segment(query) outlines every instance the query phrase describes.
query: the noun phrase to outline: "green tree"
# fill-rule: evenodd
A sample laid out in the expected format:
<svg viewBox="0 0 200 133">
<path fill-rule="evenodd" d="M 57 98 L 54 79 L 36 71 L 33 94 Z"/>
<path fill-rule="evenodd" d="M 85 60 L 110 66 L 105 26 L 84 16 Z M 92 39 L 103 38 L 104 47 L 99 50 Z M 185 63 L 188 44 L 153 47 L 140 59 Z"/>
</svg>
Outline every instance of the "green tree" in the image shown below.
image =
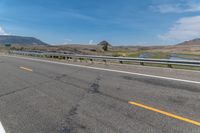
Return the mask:
<svg viewBox="0 0 200 133">
<path fill-rule="evenodd" d="M 108 45 L 103 45 L 102 48 L 104 51 L 108 51 Z"/>
<path fill-rule="evenodd" d="M 108 51 L 109 45 L 111 48 L 111 46 L 107 41 L 103 41 L 98 44 L 98 45 L 103 47 L 101 48 L 105 51 Z"/>
</svg>

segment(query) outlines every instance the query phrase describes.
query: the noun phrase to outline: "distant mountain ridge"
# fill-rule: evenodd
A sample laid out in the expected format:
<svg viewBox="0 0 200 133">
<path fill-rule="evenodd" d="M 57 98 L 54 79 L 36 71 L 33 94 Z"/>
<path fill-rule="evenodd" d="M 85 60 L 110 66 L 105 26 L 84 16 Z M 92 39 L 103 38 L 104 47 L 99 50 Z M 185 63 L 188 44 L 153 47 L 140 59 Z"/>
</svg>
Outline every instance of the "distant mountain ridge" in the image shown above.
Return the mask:
<svg viewBox="0 0 200 133">
<path fill-rule="evenodd" d="M 195 45 L 200 46 L 200 38 L 197 38 L 192 40 L 186 41 L 182 43 L 176 44 L 179 45 L 193 45 L 197 46 Z"/>
<path fill-rule="evenodd" d="M 13 45 L 28 45 L 26 46 L 33 45 L 48 45 L 48 44 L 36 38 L 32 37 L 17 36 L 11 35 L 0 35 L 0 45 L 10 44 Z"/>
</svg>

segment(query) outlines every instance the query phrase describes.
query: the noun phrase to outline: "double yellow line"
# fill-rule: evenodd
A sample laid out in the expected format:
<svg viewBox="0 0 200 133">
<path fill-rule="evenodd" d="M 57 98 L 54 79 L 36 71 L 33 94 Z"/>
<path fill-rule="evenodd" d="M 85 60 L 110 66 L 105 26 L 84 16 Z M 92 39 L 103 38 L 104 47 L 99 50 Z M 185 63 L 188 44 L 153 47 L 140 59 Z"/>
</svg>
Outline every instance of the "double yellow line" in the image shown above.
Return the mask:
<svg viewBox="0 0 200 133">
<path fill-rule="evenodd" d="M 195 120 L 190 120 L 190 119 L 179 116 L 168 112 L 157 109 L 149 106 L 145 105 L 135 102 L 129 101 L 128 103 L 132 105 L 134 105 L 148 110 L 162 114 L 170 117 L 173 118 L 186 122 L 192 124 L 199 126 L 200 126 L 200 122 L 194 121 Z"/>
</svg>

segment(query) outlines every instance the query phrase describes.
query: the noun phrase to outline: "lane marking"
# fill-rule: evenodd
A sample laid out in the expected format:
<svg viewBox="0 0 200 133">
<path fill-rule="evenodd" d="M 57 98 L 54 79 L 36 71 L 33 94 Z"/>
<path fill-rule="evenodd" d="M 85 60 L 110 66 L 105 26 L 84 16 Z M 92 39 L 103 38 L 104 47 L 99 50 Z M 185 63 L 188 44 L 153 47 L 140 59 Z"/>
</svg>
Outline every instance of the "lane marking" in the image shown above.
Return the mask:
<svg viewBox="0 0 200 133">
<path fill-rule="evenodd" d="M 84 68 L 86 68 L 96 70 L 106 71 L 113 72 L 121 73 L 126 74 L 141 76 L 146 77 L 161 79 L 169 80 L 174 81 L 184 82 L 187 83 L 200 84 L 200 81 L 187 80 L 183 79 L 173 78 L 160 76 L 145 74 L 132 72 L 117 70 L 103 68 L 93 67 L 81 65 L 71 64 L 54 61 L 51 61 L 39 59 L 29 58 L 24 57 L 12 56 L 6 56 L 8 57 L 12 57 L 22 59 L 34 61 L 44 62 L 49 63 L 62 65 L 69 66 Z"/>
<path fill-rule="evenodd" d="M 129 101 L 128 103 L 132 105 L 134 105 L 148 110 L 162 114 L 173 118 L 176 119 L 186 122 L 192 124 L 199 126 L 200 126 L 200 122 L 199 122 L 186 118 L 180 116 L 167 112 L 161 110 L 148 106 L 135 102 Z"/>
<path fill-rule="evenodd" d="M 24 57 L 12 56 L 3 55 L 9 57 L 13 57 L 22 59 L 36 61 L 49 63 L 62 65 L 78 67 L 91 69 L 98 70 L 113 72 L 121 73 L 126 74 L 136 75 L 141 76 L 155 78 L 164 79 L 168 80 L 177 81 L 189 83 L 200 84 L 200 81 L 196 81 L 180 79 L 173 78 L 167 77 L 165 77 L 153 75 L 144 74 L 131 72 L 117 70 L 107 69 L 103 68 L 93 67 L 81 65 L 71 64 L 54 61 L 51 61 L 39 59 L 28 58 Z M 179 116 L 176 115 L 171 113 L 167 112 L 151 107 L 138 103 L 130 101 L 128 103 L 132 105 L 133 105 L 153 111 L 170 117 L 183 121 L 199 126 L 200 126 L 200 122 L 194 121 L 195 120 L 190 120 L 190 119 Z M 31 70 L 30 68 L 29 70 Z"/>
<path fill-rule="evenodd" d="M 19 68 L 27 71 L 32 72 L 33 72 L 33 70 L 25 67 L 21 67 Z"/>
<path fill-rule="evenodd" d="M 0 123 L 0 133 L 6 133 L 4 128 L 1 122 Z"/>
</svg>

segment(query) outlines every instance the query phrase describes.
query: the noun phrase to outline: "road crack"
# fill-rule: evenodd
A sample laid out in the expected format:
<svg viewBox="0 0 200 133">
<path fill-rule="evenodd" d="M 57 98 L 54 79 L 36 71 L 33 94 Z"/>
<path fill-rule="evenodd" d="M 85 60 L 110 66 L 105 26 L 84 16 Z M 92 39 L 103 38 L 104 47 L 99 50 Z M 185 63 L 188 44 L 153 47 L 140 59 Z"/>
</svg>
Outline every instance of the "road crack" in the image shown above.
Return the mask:
<svg viewBox="0 0 200 133">
<path fill-rule="evenodd" d="M 94 94 L 95 93 L 100 93 L 99 88 L 100 88 L 99 81 L 102 79 L 99 77 L 98 76 L 92 84 L 91 82 L 91 85 L 89 87 L 88 93 Z"/>
</svg>

